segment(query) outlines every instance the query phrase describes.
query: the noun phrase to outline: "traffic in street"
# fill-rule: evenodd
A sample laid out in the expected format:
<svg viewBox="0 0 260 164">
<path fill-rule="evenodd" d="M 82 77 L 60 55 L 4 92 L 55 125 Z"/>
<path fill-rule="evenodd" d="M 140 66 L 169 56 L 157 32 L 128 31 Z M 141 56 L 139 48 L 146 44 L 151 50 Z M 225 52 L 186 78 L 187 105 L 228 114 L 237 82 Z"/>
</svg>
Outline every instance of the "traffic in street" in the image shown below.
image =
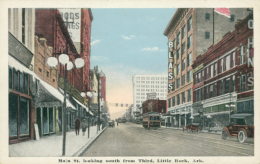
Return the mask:
<svg viewBox="0 0 260 164">
<path fill-rule="evenodd" d="M 237 138 L 229 138 L 223 141 L 221 135 L 205 133 L 189 133 L 185 131 L 169 128 L 146 129 L 141 125 L 128 122 L 126 123 L 119 123 L 119 125 L 114 127 L 116 128 L 108 127 L 104 132 L 82 156 L 88 157 L 93 156 L 254 156 L 254 141 L 249 139 L 243 144 L 238 142 Z"/>
</svg>

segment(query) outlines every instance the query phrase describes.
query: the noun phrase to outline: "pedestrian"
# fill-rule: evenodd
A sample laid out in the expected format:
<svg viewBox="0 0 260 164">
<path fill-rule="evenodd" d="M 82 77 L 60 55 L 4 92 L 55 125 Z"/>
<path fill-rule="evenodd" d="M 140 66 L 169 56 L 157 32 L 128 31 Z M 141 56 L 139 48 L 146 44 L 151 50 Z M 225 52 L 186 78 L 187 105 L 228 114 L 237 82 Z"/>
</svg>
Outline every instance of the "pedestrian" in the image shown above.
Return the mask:
<svg viewBox="0 0 260 164">
<path fill-rule="evenodd" d="M 82 129 L 83 137 L 85 135 L 86 129 L 88 125 L 87 122 L 88 121 L 84 118 L 82 121 L 81 125 Z"/>
<path fill-rule="evenodd" d="M 79 135 L 80 123 L 80 121 L 77 115 L 75 122 L 75 129 L 76 135 Z"/>
</svg>

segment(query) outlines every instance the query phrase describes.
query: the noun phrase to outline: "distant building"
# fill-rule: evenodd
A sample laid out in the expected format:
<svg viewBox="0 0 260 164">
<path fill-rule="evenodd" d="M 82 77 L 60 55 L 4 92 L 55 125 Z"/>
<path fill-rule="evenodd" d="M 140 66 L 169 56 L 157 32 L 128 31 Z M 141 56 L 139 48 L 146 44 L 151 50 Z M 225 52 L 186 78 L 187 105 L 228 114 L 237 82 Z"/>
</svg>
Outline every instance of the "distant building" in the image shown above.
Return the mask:
<svg viewBox="0 0 260 164">
<path fill-rule="evenodd" d="M 133 117 L 133 112 L 138 112 L 138 111 L 142 113 L 140 106 L 141 107 L 142 107 L 142 103 L 147 100 L 147 93 L 151 93 L 155 92 L 156 94 L 156 99 L 162 100 L 166 100 L 167 96 L 167 85 L 168 81 L 167 76 L 166 74 L 143 74 L 137 75 L 139 74 L 132 76 L 133 88 L 133 108 L 131 116 L 132 115 Z"/>
<path fill-rule="evenodd" d="M 190 120 L 193 97 L 192 94 L 193 81 L 192 74 L 192 62 L 200 55 L 204 54 L 212 44 L 219 42 L 226 33 L 233 30 L 236 22 L 240 19 L 244 19 L 251 11 L 247 10 L 247 8 L 229 8 L 231 18 L 216 13 L 213 8 L 179 8 L 174 14 L 164 32 L 164 35 L 167 36 L 169 42 L 173 42 L 173 47 L 169 48 L 168 59 L 168 80 L 169 89 L 167 97 L 167 111 L 173 115 L 170 118 L 171 125 L 179 127 L 185 126 Z"/>
</svg>

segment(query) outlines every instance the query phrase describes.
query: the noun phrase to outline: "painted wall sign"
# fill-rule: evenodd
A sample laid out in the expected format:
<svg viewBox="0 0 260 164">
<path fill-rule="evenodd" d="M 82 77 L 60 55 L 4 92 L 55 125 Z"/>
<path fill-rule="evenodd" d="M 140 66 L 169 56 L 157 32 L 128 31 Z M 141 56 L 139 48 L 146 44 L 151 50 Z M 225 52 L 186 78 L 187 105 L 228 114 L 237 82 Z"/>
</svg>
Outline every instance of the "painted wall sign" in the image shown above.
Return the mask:
<svg viewBox="0 0 260 164">
<path fill-rule="evenodd" d="M 199 65 L 199 66 L 194 69 L 193 68 L 193 73 L 197 72 L 199 70 L 204 67 L 204 64 L 203 63 Z"/>
</svg>

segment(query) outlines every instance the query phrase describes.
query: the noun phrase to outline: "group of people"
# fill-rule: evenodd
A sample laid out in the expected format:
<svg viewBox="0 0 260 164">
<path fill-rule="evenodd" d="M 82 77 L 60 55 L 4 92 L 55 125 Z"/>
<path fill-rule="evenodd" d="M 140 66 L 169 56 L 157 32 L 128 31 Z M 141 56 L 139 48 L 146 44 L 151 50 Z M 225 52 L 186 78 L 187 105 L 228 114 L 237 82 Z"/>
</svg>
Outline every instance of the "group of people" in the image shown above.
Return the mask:
<svg viewBox="0 0 260 164">
<path fill-rule="evenodd" d="M 77 117 L 76 116 L 75 125 L 75 129 L 76 135 L 79 135 L 80 127 L 82 128 L 83 137 L 85 134 L 86 130 L 88 126 L 88 123 L 86 119 L 84 118 L 81 123 L 80 119 Z"/>
</svg>

